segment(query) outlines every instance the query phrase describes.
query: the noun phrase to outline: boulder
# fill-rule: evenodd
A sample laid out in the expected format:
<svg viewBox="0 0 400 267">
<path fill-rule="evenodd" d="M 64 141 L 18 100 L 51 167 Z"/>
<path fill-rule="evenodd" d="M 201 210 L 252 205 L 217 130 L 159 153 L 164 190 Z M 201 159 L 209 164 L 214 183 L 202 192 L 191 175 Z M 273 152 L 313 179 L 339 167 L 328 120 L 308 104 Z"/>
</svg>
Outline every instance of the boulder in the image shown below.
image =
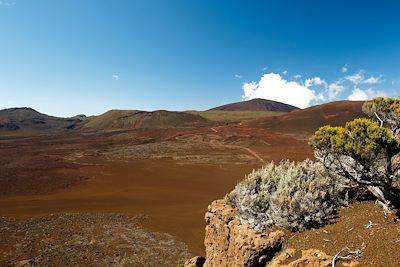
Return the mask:
<svg viewBox="0 0 400 267">
<path fill-rule="evenodd" d="M 284 240 L 284 232 L 280 230 L 258 233 L 247 225 L 241 224 L 236 209 L 229 204 L 224 200 L 215 200 L 209 207 L 205 216 L 206 224 L 205 242 L 206 252 L 206 259 L 204 267 L 224 266 L 228 267 L 264 267 L 277 253 L 281 251 Z"/>
</svg>

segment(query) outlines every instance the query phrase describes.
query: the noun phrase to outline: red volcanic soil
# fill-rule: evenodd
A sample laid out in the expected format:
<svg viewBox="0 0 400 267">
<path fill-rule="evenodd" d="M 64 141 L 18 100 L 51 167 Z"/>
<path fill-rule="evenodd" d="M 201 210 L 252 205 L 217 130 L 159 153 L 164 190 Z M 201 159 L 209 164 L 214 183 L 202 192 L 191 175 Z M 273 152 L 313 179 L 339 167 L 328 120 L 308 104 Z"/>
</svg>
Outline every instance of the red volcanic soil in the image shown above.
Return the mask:
<svg viewBox="0 0 400 267">
<path fill-rule="evenodd" d="M 260 118 L 250 121 L 244 122 L 243 125 L 250 128 L 260 128 L 270 130 L 276 132 L 281 132 L 301 135 L 306 134 L 311 134 L 320 127 L 324 125 L 328 125 L 335 126 L 342 125 L 349 121 L 359 117 L 366 117 L 362 110 L 363 101 L 337 101 L 315 106 L 300 110 L 295 110 L 289 113 L 280 116 Z"/>
<path fill-rule="evenodd" d="M 378 266 L 393 267 L 399 266 L 400 260 L 400 253 L 398 247 L 400 243 L 400 223 L 395 216 L 391 214 L 385 216 L 382 208 L 370 200 L 368 201 L 355 201 L 348 207 L 340 210 L 337 218 L 331 221 L 331 223 L 316 229 L 312 229 L 299 233 L 288 233 L 287 244 L 285 246 L 295 248 L 297 252 L 295 258 L 300 256 L 302 250 L 306 250 L 312 248 L 317 248 L 323 251 L 329 255 L 334 255 L 342 249 L 347 247 L 353 251 L 360 250 L 362 254 L 361 258 L 357 259 L 360 265 L 350 265 L 349 261 L 339 261 L 336 266 L 351 266 L 374 267 Z"/>
<path fill-rule="evenodd" d="M 297 107 L 287 104 L 270 100 L 257 98 L 256 99 L 252 99 L 247 101 L 243 101 L 229 104 L 217 107 L 208 110 L 215 111 L 219 110 L 222 111 L 264 111 L 285 112 L 289 112 L 298 109 Z"/>
<path fill-rule="evenodd" d="M 150 216 L 145 225 L 155 231 L 169 233 L 188 244 L 191 251 L 203 255 L 204 223 L 203 217 L 207 207 L 213 199 L 224 197 L 245 174 L 252 170 L 252 166 L 230 165 L 221 166 L 188 164 L 182 165 L 170 160 L 122 162 L 101 162 L 97 160 L 81 159 L 90 165 L 78 169 L 76 174 L 83 175 L 89 179 L 76 186 L 55 193 L 4 198 L 0 200 L 1 215 L 23 217 L 42 216 L 47 214 L 63 212 L 108 212 L 130 214 L 130 215 L 145 214 Z"/>
</svg>

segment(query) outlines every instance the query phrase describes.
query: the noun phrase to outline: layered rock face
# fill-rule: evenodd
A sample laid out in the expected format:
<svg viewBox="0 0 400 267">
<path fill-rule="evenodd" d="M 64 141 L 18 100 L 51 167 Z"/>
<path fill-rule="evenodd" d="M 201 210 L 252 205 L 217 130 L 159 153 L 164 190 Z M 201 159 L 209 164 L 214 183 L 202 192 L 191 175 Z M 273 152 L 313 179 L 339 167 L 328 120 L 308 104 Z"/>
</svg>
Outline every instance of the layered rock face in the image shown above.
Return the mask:
<svg viewBox="0 0 400 267">
<path fill-rule="evenodd" d="M 207 223 L 205 236 L 206 260 L 204 267 L 213 267 L 218 266 L 223 267 L 246 266 L 251 267 L 265 266 L 282 248 L 284 240 L 284 232 L 280 230 L 274 231 L 267 233 L 258 233 L 246 225 L 242 225 L 235 209 L 223 200 L 216 200 L 208 207 L 208 211 L 205 216 L 206 223 Z"/>
</svg>

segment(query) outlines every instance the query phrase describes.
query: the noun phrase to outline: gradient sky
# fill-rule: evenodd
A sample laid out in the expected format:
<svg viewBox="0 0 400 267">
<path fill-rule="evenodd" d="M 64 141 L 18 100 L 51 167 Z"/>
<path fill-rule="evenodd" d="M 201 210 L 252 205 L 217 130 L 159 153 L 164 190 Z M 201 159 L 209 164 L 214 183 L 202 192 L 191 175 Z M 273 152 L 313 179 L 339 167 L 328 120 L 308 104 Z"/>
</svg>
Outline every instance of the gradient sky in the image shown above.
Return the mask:
<svg viewBox="0 0 400 267">
<path fill-rule="evenodd" d="M 160 1 L 148 0 L 58 0 L 0 0 L 0 108 L 28 106 L 45 113 L 61 116 L 70 116 L 81 113 L 89 115 L 102 113 L 111 108 L 153 110 L 158 109 L 181 110 L 210 108 L 214 106 L 256 97 L 265 97 L 303 107 L 332 100 L 369 98 L 378 95 L 396 96 L 400 94 L 400 1 L 320 1 L 287 1 L 177 0 Z"/>
</svg>

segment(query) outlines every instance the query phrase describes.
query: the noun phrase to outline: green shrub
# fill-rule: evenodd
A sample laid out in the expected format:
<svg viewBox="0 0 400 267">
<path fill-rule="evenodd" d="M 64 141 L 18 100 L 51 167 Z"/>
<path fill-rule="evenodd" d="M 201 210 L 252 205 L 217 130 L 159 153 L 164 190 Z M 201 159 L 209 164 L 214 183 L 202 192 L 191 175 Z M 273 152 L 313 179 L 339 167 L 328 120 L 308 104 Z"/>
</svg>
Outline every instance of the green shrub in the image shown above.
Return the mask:
<svg viewBox="0 0 400 267">
<path fill-rule="evenodd" d="M 319 128 L 311 138 L 310 143 L 315 150 L 314 154 L 316 158 L 326 169 L 351 181 L 353 188 L 367 188 L 377 199 L 377 200 L 384 209 L 385 213 L 390 213 L 396 210 L 396 204 L 399 200 L 396 187 L 400 178 L 400 98 L 378 97 L 363 104 L 363 110 L 366 114 L 375 119 L 358 118 L 346 123 L 344 127 L 333 127 L 328 125 Z"/>
<path fill-rule="evenodd" d="M 323 166 L 310 160 L 306 160 L 298 163 L 284 161 L 277 165 L 270 163 L 248 175 L 245 180 L 239 183 L 231 193 L 227 195 L 227 201 L 237 208 L 242 223 L 248 224 L 253 228 L 259 231 L 262 231 L 274 225 L 279 226 L 296 231 L 300 231 L 315 226 L 321 225 L 328 217 L 336 212 L 338 206 L 347 203 L 347 194 L 344 189 L 344 184 L 340 177 L 327 172 Z"/>
</svg>

